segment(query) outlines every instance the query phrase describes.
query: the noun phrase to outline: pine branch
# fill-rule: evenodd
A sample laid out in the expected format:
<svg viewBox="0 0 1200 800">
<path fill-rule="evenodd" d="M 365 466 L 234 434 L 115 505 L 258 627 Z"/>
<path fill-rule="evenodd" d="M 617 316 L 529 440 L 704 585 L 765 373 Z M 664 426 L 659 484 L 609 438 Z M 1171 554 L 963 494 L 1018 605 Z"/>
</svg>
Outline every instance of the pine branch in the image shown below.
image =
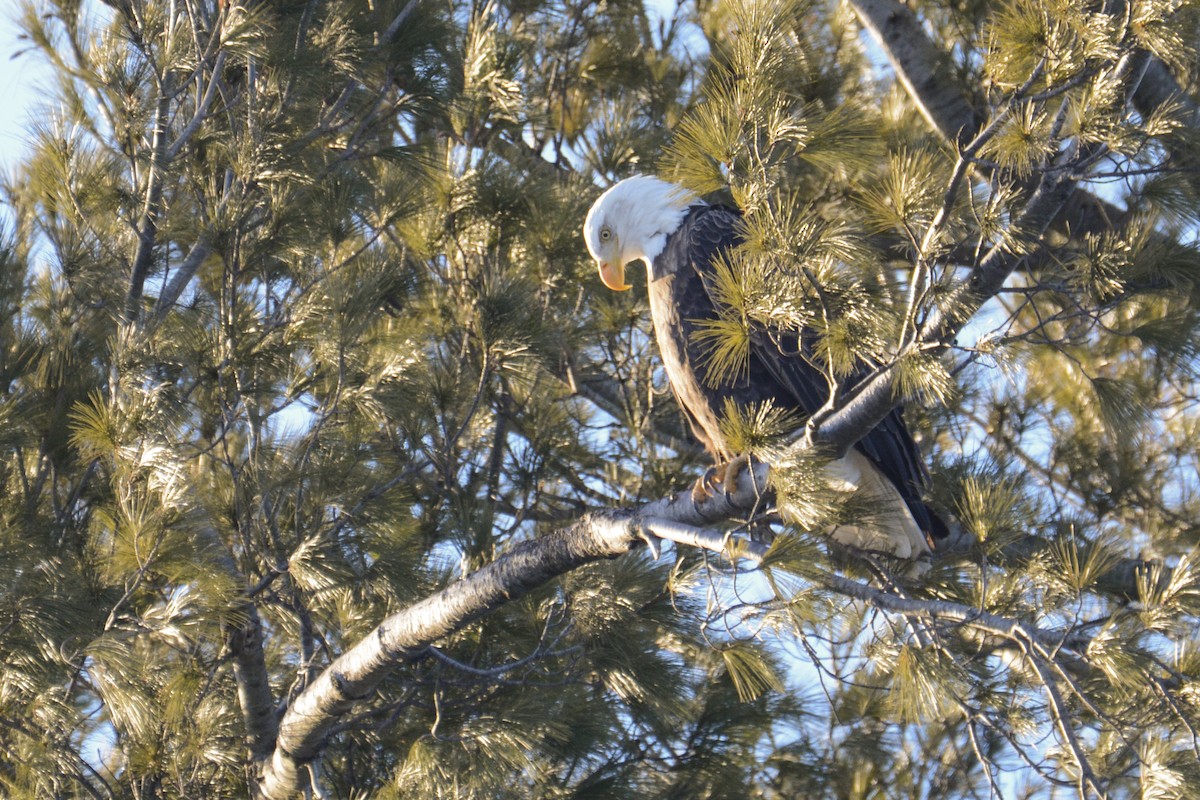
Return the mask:
<svg viewBox="0 0 1200 800">
<path fill-rule="evenodd" d="M 882 46 L 899 79 L 931 127 L 957 151 L 977 137 L 984 119 L 971 104 L 968 94 L 947 67 L 951 60 L 926 33 L 915 13 L 898 0 L 850 0 L 857 16 Z M 1116 229 L 1127 216 L 1124 211 L 1106 200 L 1084 191 L 1073 191 L 1055 211 L 1049 227 L 1055 234 L 1067 237 L 1079 237 Z M 1161 93 L 1153 95 L 1154 86 L 1170 88 L 1171 84 L 1162 82 L 1160 71 L 1151 69 L 1152 79 L 1143 96 L 1143 103 L 1153 96 L 1161 101 Z M 1146 82 L 1134 82 L 1134 99 Z M 1142 51 L 1138 57 L 1149 57 Z"/>
<path fill-rule="evenodd" d="M 78 753 L 67 742 L 55 742 L 59 762 L 64 765 L 60 768 L 91 797 L 101 800 L 106 797 L 111 799 L 117 797 L 111 786 L 85 758 Z M 0 716 L 0 726 L 31 740 L 36 741 L 44 736 L 45 732 L 29 728 L 19 722 L 15 722 Z M 100 789 L 105 790 L 102 795 Z"/>
<path fill-rule="evenodd" d="M 252 758 L 258 762 L 270 755 L 278 734 L 279 719 L 270 686 L 269 675 L 264 654 L 264 640 L 261 620 L 253 604 L 248 602 L 238 611 L 246 616 L 245 621 L 230 628 L 226 638 L 226 644 L 233 657 L 233 672 L 238 692 L 238 697 L 246 730 L 248 748 Z"/>
<path fill-rule="evenodd" d="M 951 288 L 942 302 L 931 310 L 915 340 L 904 348 L 910 352 L 944 352 L 985 303 L 1001 291 L 1011 274 L 1030 260 L 1030 253 L 997 242 L 982 258 L 966 278 Z M 839 455 L 855 442 L 854 432 L 869 430 L 880 422 L 893 407 L 898 359 L 858 385 L 853 394 L 834 418 L 814 417 L 802 435 L 813 445 L 822 443 L 832 446 Z M 1012 220 L 1011 228 L 1022 232 L 1028 242 L 1037 243 L 1078 194 L 1078 163 L 1090 161 L 1104 152 L 1103 146 L 1094 146 L 1085 151 L 1078 144 L 1063 151 L 1041 174 L 1038 184 L 1019 215 Z M 1124 58 L 1119 71 L 1126 75 L 1132 93 L 1144 72 L 1137 62 L 1141 57 Z M 889 0 L 871 0 L 873 6 Z"/>
<path fill-rule="evenodd" d="M 575 375 L 570 364 L 565 359 L 556 364 L 555 375 L 574 391 L 614 419 L 621 419 L 624 415 L 620 384 L 612 376 L 597 374 Z M 700 458 L 705 452 L 686 431 L 678 424 L 679 416 L 656 419 L 649 432 L 654 441 L 680 454 Z"/>
<path fill-rule="evenodd" d="M 270 761 L 265 764 L 257 795 L 263 798 L 288 798 L 304 784 L 307 765 L 320 755 L 330 728 L 353 706 L 370 696 L 383 678 L 401 664 L 422 656 L 426 647 L 505 604 L 584 564 L 624 554 L 638 543 L 627 517 L 611 514 L 591 514 L 567 528 L 521 544 L 502 557 L 435 594 L 387 618 L 374 631 L 327 667 L 292 703 L 281 721 L 279 735 Z"/>
<path fill-rule="evenodd" d="M 1100 784 L 1091 766 L 1074 726 L 1071 722 L 1071 711 L 1064 699 L 1054 676 L 1038 654 L 1030 652 L 1026 656 L 1042 684 L 1049 702 L 1050 714 L 1061 740 L 1066 746 L 1075 761 L 1079 774 L 1080 798 L 1086 798 L 1089 789 L 1098 797 L 1107 797 L 1106 793 Z"/>
<path fill-rule="evenodd" d="M 200 266 L 212 251 L 211 235 L 206 231 L 200 235 L 176 270 L 170 281 L 161 292 L 155 304 L 153 322 L 160 322 L 175 304 Z"/>
<path fill-rule="evenodd" d="M 390 43 L 408 18 L 415 10 L 420 0 L 409 0 L 392 21 L 382 36 L 380 42 L 382 44 Z"/>
<path fill-rule="evenodd" d="M 260 760 L 269 756 L 277 736 L 279 721 L 275 699 L 270 686 L 270 675 L 265 657 L 265 644 L 262 623 L 253 599 L 260 592 L 253 587 L 246 592 L 244 601 L 231 608 L 224 633 L 226 647 L 232 658 L 232 669 L 237 689 L 239 705 L 245 729 L 247 747 L 253 759 Z M 233 557 L 213 528 L 205 527 L 197 535 L 205 541 L 206 549 L 229 577 L 240 581 L 244 578 Z"/>
<path fill-rule="evenodd" d="M 1193 126 L 1200 124 L 1200 107 L 1183 89 L 1165 64 L 1157 58 L 1150 58 L 1144 78 L 1133 95 L 1134 105 L 1143 118 L 1147 117 L 1158 109 L 1171 104 L 1178 104 L 1184 112 L 1186 121 Z"/>
<path fill-rule="evenodd" d="M 199 128 L 208 113 L 219 87 L 227 53 L 221 50 L 217 55 L 213 65 L 207 87 L 197 106 L 193 116 L 175 140 L 167 147 L 165 155 L 167 160 L 173 160 Z M 219 37 L 214 36 L 212 40 L 217 41 Z"/>
<path fill-rule="evenodd" d="M 975 607 L 949 601 L 904 597 L 886 589 L 872 586 L 833 573 L 820 576 L 817 580 L 828 589 L 842 595 L 866 602 L 882 610 L 931 621 L 961 624 L 1010 640 L 1036 644 L 1051 651 L 1068 651 L 1079 655 L 1086 651 L 1089 640 L 1080 636 L 1066 642 L 1062 631 L 1042 629 L 1033 623 L 984 611 Z"/>
</svg>

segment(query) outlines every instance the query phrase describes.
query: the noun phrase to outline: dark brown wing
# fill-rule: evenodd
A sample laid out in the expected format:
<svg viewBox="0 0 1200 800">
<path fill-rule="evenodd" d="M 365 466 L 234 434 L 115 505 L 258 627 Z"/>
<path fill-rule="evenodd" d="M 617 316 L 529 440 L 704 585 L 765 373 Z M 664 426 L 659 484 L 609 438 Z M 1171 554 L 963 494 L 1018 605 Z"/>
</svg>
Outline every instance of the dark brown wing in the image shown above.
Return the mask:
<svg viewBox="0 0 1200 800">
<path fill-rule="evenodd" d="M 896 407 L 878 424 L 855 444 L 855 448 L 865 455 L 896 488 L 920 528 L 938 540 L 949 534 L 945 523 L 927 507 L 922 498 L 928 483 L 928 473 L 920 452 L 904 421 L 902 407 Z M 810 415 L 820 408 L 828 397 L 829 385 L 824 376 L 801 350 L 809 350 L 810 344 L 804 341 L 792 352 L 782 349 L 779 342 L 770 340 L 764 334 L 758 334 L 755 345 L 757 356 L 788 394 L 796 398 L 806 415 Z M 854 376 L 846 382 L 852 388 L 855 381 Z"/>
<path fill-rule="evenodd" d="M 708 410 L 720 417 L 725 397 L 743 405 L 768 401 L 805 419 L 824 405 L 830 393 L 829 383 L 812 357 L 812 342 L 808 332 L 773 334 L 761 329 L 752 332 L 750 359 L 745 376 L 734 384 L 708 389 Z M 690 268 L 680 275 L 673 293 L 680 304 L 679 315 L 684 321 L 685 333 L 695 327 L 685 323 L 717 317 L 713 290 L 714 264 L 722 252 L 741 244 L 740 215 L 736 210 L 718 206 L 705 206 L 693 210 L 667 247 L 675 250 L 675 258 L 683 257 Z M 929 478 L 919 450 L 905 424 L 900 407 L 895 409 L 855 445 L 897 489 L 918 525 L 927 533 L 939 539 L 948 533 L 945 523 L 924 504 L 922 497 Z M 691 336 L 687 346 L 692 364 L 703 364 L 704 354 Z M 684 405 L 694 421 L 696 411 Z"/>
</svg>

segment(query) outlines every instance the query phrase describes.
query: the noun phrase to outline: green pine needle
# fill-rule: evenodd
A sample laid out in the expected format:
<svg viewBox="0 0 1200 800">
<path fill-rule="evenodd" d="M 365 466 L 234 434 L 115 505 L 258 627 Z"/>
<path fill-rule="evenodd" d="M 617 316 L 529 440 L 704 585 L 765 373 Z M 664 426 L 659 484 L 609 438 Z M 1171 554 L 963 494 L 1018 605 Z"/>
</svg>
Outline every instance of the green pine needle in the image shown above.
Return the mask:
<svg viewBox="0 0 1200 800">
<path fill-rule="evenodd" d="M 1103 540 L 1088 542 L 1082 542 L 1073 535 L 1058 538 L 1050 548 L 1051 565 L 1050 578 L 1065 587 L 1072 596 L 1079 596 L 1082 592 L 1096 584 L 1117 562 L 1120 556 L 1120 551 L 1113 543 Z"/>
<path fill-rule="evenodd" d="M 957 391 L 957 385 L 940 357 L 926 353 L 915 352 L 907 354 L 896 362 L 896 391 L 899 396 L 906 399 L 920 399 L 924 404 L 950 405 Z"/>
<path fill-rule="evenodd" d="M 998 550 L 1025 534 L 1028 529 L 1025 502 L 1020 486 L 1016 480 L 985 471 L 963 477 L 958 489 L 958 496 L 955 503 L 955 515 L 963 526 L 990 549 Z"/>
<path fill-rule="evenodd" d="M 906 148 L 890 155 L 887 170 L 881 180 L 863 189 L 859 196 L 869 224 L 874 231 L 897 231 L 912 242 L 919 242 L 942 204 L 944 190 L 938 177 L 943 174 L 942 155 L 931 152 Z"/>
<path fill-rule="evenodd" d="M 1097 403 L 1096 408 L 1110 435 L 1127 441 L 1138 435 L 1149 414 L 1140 387 L 1133 382 L 1110 378 L 1096 377 L 1089 381 Z"/>
<path fill-rule="evenodd" d="M 783 691 L 784 686 L 769 658 L 760 647 L 748 642 L 736 641 L 721 647 L 719 651 L 725 666 L 726 672 L 733 684 L 739 698 L 743 702 L 750 702 L 769 692 Z"/>
<path fill-rule="evenodd" d="M 947 690 L 959 683 L 958 671 L 945 659 L 935 652 L 930 652 L 918 647 L 902 646 L 895 658 L 887 703 L 894 714 L 903 722 L 917 723 L 943 718 L 953 713 L 956 708 L 952 698 L 961 688 Z"/>
<path fill-rule="evenodd" d="M 1052 154 L 1053 143 L 1051 137 L 1054 122 L 1048 113 L 1031 104 L 1020 107 L 1006 119 L 995 136 L 986 142 L 981 152 L 1019 177 L 1027 177 Z"/>
<path fill-rule="evenodd" d="M 771 401 L 746 407 L 738 404 L 730 398 L 726 398 L 721 419 L 721 431 L 729 447 L 733 452 L 750 454 L 767 458 L 783 436 L 794 430 L 801 421 L 793 410 L 776 407 Z"/>
</svg>

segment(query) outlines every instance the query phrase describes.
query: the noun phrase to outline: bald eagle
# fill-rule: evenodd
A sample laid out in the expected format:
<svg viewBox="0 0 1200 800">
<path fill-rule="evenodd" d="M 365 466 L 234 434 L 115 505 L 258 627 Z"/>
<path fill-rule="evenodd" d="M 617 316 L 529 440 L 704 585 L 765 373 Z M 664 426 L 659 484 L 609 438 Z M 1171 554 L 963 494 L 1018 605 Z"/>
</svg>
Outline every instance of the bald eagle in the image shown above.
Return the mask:
<svg viewBox="0 0 1200 800">
<path fill-rule="evenodd" d="M 587 248 L 597 263 L 602 281 L 610 290 L 626 291 L 625 265 L 640 259 L 647 265 L 650 309 L 662 362 L 676 397 L 695 435 L 719 464 L 737 458 L 722 432 L 721 420 L 728 402 L 745 409 L 768 402 L 803 419 L 818 410 L 827 400 L 831 389 L 823 372 L 810 361 L 812 332 L 801 330 L 790 353 L 761 331 L 752 333 L 747 367 L 736 377 L 717 380 L 706 374 L 707 345 L 695 335 L 707 322 L 717 320 L 719 299 L 714 296 L 715 259 L 742 242 L 740 212 L 724 206 L 708 204 L 681 187 L 649 176 L 633 176 L 614 185 L 599 197 L 586 216 L 584 231 Z M 832 539 L 855 548 L 886 552 L 907 560 L 927 556 L 949 529 L 922 500 L 928 476 L 917 447 L 897 407 L 828 471 L 834 485 L 856 492 L 880 511 L 869 520 L 829 530 Z"/>
</svg>

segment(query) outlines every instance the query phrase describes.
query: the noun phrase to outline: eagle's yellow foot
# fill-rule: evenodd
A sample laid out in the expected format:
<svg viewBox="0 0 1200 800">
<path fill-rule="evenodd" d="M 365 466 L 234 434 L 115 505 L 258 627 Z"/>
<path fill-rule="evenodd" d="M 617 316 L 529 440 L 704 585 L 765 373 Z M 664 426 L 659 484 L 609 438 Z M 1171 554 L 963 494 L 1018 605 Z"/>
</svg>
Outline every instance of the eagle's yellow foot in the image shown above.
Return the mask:
<svg viewBox="0 0 1200 800">
<path fill-rule="evenodd" d="M 736 492 L 740 472 L 751 465 L 753 459 L 745 454 L 722 464 L 709 468 L 704 475 L 695 482 L 692 491 L 693 500 L 698 503 L 711 498 L 719 491 L 726 495 Z"/>
</svg>

